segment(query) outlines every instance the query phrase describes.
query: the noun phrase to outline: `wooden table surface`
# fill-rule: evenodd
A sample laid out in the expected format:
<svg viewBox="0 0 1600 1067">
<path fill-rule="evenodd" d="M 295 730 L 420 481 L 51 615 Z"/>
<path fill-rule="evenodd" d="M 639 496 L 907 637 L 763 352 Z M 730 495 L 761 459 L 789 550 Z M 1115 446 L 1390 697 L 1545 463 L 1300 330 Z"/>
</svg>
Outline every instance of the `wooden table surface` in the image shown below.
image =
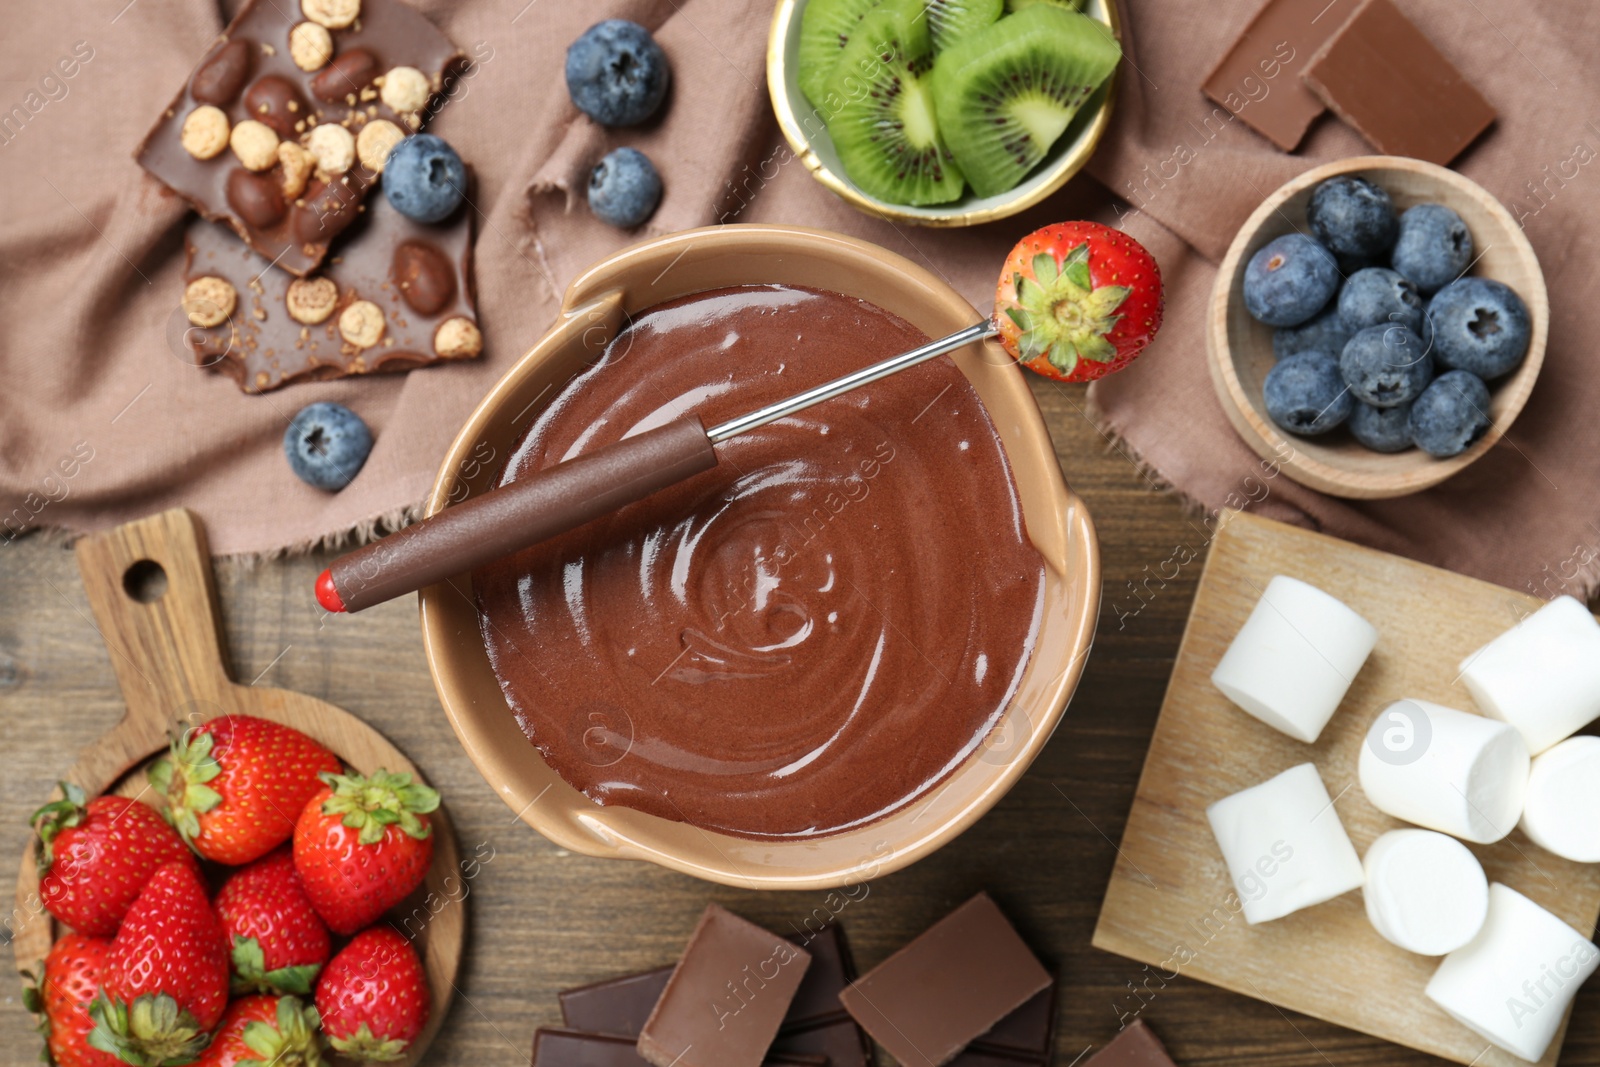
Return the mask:
<svg viewBox="0 0 1600 1067">
<path fill-rule="evenodd" d="M 877 883 L 840 913 L 860 966 L 869 968 L 979 888 L 994 895 L 1047 964 L 1063 974 L 1057 1063 L 1062 1067 L 1113 1037 L 1122 1021 L 1139 1014 L 1159 1032 L 1181 1064 L 1400 1066 L 1443 1062 L 1181 977 L 1164 982 L 1134 962 L 1095 950 L 1089 940 L 1204 557 L 1208 527 L 1153 485 L 1085 419 L 1083 389 L 1034 382 L 1068 479 L 1091 507 L 1102 545 L 1104 602 L 1096 646 L 1060 730 L 1027 775 L 978 825 L 940 852 Z M 321 620 L 309 592 L 325 557 L 257 565 L 220 564 L 216 580 L 236 679 L 257 680 L 324 698 L 370 721 L 421 766 L 444 795 L 465 851 L 489 858 L 470 887 L 469 946 L 458 998 L 427 1062 L 442 1065 L 526 1064 L 535 1026 L 560 1023 L 556 995 L 564 987 L 673 962 L 706 902 L 715 900 L 781 933 L 822 905 L 822 893 L 763 894 L 725 889 L 642 864 L 584 858 L 558 850 L 516 819 L 471 766 L 442 715 L 424 661 L 412 598 L 353 617 Z M 0 548 L 0 855 L 9 866 L 25 847 L 27 818 L 81 748 L 115 723 L 122 712 L 110 662 L 94 628 L 71 552 L 36 536 Z M 1600 1065 L 1600 993 L 1593 982 L 1579 998 L 1562 1065 Z M 32 1063 L 37 1040 L 12 984 L 0 1014 L 5 1063 Z"/>
</svg>

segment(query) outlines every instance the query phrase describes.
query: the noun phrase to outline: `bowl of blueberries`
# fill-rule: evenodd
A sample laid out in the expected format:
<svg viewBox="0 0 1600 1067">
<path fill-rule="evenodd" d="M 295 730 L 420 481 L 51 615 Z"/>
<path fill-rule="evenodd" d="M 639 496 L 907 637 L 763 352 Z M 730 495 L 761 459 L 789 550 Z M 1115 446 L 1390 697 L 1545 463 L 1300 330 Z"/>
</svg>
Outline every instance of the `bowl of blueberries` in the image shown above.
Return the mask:
<svg viewBox="0 0 1600 1067">
<path fill-rule="evenodd" d="M 1450 169 L 1408 158 L 1369 155 L 1323 165 L 1298 176 L 1269 196 L 1244 224 L 1221 264 L 1211 301 L 1207 337 L 1208 365 L 1224 411 L 1247 444 L 1303 485 L 1343 498 L 1388 498 L 1415 492 L 1447 480 L 1494 446 L 1522 410 L 1543 362 L 1549 322 L 1548 296 L 1536 255 L 1512 215 L 1482 187 Z"/>
</svg>

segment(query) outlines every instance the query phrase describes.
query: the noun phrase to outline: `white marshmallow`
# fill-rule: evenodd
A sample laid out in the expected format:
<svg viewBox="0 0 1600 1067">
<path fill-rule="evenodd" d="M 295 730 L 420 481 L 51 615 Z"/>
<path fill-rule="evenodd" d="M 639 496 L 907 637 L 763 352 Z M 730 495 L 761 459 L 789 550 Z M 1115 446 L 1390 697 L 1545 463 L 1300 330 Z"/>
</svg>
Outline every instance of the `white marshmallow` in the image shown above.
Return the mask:
<svg viewBox="0 0 1600 1067">
<path fill-rule="evenodd" d="M 1565 595 L 1554 600 L 1464 660 L 1460 666 L 1462 680 L 1483 713 L 1511 724 L 1521 733 L 1531 753 L 1537 755 L 1600 716 L 1600 624 L 1577 599 Z"/>
<path fill-rule="evenodd" d="M 1383 813 L 1476 843 L 1492 843 L 1508 835 L 1521 814 L 1528 776 L 1529 755 L 1520 735 L 1505 723 L 1420 700 L 1401 700 L 1384 709 L 1373 722 L 1361 750 L 1358 763 L 1360 783 L 1369 800 Z"/>
<path fill-rule="evenodd" d="M 1532 761 L 1522 817 L 1519 824 L 1530 840 L 1557 855 L 1576 862 L 1600 863 L 1600 737 L 1584 735 L 1567 739 L 1542 753 Z"/>
<path fill-rule="evenodd" d="M 1423 955 L 1439 956 L 1465 946 L 1482 928 L 1488 909 L 1488 883 L 1480 862 L 1464 845 L 1450 836 L 1424 829 L 1398 829 L 1379 836 L 1368 849 L 1363 861 L 1366 879 L 1363 891 L 1368 919 L 1381 937 L 1400 948 Z"/>
<path fill-rule="evenodd" d="M 1274 577 L 1211 676 L 1212 683 L 1238 706 L 1261 721 L 1301 741 L 1314 743 L 1377 642 L 1377 632 L 1372 625 L 1336 598 L 1304 582 L 1281 575 Z"/>
<path fill-rule="evenodd" d="M 1223 854 L 1248 923 L 1265 922 L 1330 899 L 1362 885 L 1362 867 L 1314 764 L 1305 762 L 1266 781 L 1211 804 L 1206 815 Z"/>
<path fill-rule="evenodd" d="M 1584 935 L 1547 910 L 1501 883 L 1490 886 L 1487 920 L 1478 935 L 1466 945 L 1445 957 L 1426 987 L 1425 994 L 1458 1021 L 1497 1046 L 1531 1062 L 1543 1057 L 1576 991 L 1600 963 L 1600 952 Z"/>
</svg>

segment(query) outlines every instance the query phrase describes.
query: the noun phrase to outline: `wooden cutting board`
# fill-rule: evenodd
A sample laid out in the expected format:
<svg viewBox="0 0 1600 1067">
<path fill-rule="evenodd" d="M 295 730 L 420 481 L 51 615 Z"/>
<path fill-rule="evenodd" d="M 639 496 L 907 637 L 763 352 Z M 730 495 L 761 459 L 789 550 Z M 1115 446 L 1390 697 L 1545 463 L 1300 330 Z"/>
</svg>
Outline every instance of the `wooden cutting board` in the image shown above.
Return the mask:
<svg viewBox="0 0 1600 1067">
<path fill-rule="evenodd" d="M 1415 697 L 1470 711 L 1477 710 L 1457 678 L 1459 661 L 1544 603 L 1532 596 L 1246 514 L 1230 514 L 1215 537 L 1184 635 L 1093 937 L 1093 945 L 1148 965 L 1122 1009 L 1131 1014 L 1179 973 L 1451 1060 L 1480 1067 L 1512 1067 L 1527 1062 L 1489 1045 L 1425 998 L 1423 991 L 1439 960 L 1407 953 L 1382 940 L 1368 924 L 1360 891 L 1253 928 L 1229 906 L 1232 883 L 1204 813 L 1208 804 L 1309 760 L 1317 765 L 1345 828 L 1360 854 L 1382 832 L 1406 825 L 1374 809 L 1359 788 L 1356 763 L 1368 726 L 1379 710 L 1396 699 Z M 1378 628 L 1378 645 L 1316 745 L 1304 745 L 1268 727 L 1236 707 L 1211 685 L 1209 676 L 1272 577 L 1282 574 L 1305 580 L 1342 600 Z M 1542 850 L 1517 831 L 1492 846 L 1470 845 L 1490 877 L 1527 895 L 1587 935 L 1600 915 L 1600 865 L 1575 864 Z M 1565 1032 L 1565 1021 L 1541 1064 L 1555 1064 Z"/>
</svg>

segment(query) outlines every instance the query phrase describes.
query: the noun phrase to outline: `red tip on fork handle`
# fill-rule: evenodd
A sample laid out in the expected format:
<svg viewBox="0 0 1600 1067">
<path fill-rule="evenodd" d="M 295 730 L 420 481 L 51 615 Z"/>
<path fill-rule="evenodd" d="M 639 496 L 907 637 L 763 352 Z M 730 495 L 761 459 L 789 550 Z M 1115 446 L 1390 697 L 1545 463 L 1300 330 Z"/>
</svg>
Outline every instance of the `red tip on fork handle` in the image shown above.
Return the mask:
<svg viewBox="0 0 1600 1067">
<path fill-rule="evenodd" d="M 346 608 L 334 583 L 331 568 L 323 571 L 316 581 L 315 591 L 317 600 L 324 609 L 333 613 L 344 613 Z"/>
</svg>

